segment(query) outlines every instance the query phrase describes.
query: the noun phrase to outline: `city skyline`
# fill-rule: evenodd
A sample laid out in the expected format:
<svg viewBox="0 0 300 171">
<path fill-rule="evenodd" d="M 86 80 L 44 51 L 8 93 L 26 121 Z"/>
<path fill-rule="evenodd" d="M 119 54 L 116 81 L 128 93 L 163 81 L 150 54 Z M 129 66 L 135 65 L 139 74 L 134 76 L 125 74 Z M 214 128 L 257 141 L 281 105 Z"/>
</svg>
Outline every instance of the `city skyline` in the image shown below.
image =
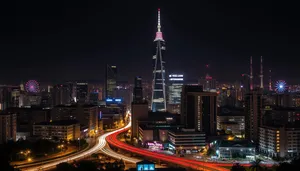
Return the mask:
<svg viewBox="0 0 300 171">
<path fill-rule="evenodd" d="M 273 2 L 270 6 L 266 1 L 260 4 L 241 2 L 240 4 L 230 3 L 207 4 L 203 2 L 200 6 L 183 4 L 151 3 L 140 3 L 128 2 L 101 4 L 64 4 L 60 6 L 48 3 L 46 7 L 41 1 L 41 4 L 17 3 L 15 9 L 6 8 L 1 15 L 5 17 L 1 31 L 1 44 L 0 55 L 4 57 L 0 71 L 0 83 L 17 83 L 31 79 L 35 79 L 42 82 L 47 82 L 73 80 L 104 80 L 105 64 L 116 65 L 120 71 L 120 80 L 127 80 L 131 83 L 136 75 L 140 75 L 146 80 L 151 80 L 152 41 L 155 36 L 156 10 L 160 7 L 163 14 L 162 19 L 164 26 L 163 30 L 168 45 L 166 55 L 165 53 L 167 73 L 182 73 L 190 79 L 195 79 L 205 76 L 205 65 L 210 64 L 210 75 L 220 81 L 230 81 L 241 80 L 241 73 L 249 73 L 249 57 L 253 56 L 253 73 L 255 77 L 259 77 L 259 69 L 260 55 L 264 58 L 265 85 L 267 84 L 268 72 L 271 68 L 273 81 L 281 79 L 286 80 L 289 85 L 299 83 L 296 76 L 298 72 L 296 58 L 299 54 L 297 41 L 299 24 L 293 21 L 296 15 L 283 4 L 277 4 Z M 40 4 L 41 8 L 34 8 Z M 128 8 L 121 8 L 126 4 Z M 227 75 L 232 77 L 223 78 Z M 14 24 L 10 20 L 15 20 Z"/>
</svg>

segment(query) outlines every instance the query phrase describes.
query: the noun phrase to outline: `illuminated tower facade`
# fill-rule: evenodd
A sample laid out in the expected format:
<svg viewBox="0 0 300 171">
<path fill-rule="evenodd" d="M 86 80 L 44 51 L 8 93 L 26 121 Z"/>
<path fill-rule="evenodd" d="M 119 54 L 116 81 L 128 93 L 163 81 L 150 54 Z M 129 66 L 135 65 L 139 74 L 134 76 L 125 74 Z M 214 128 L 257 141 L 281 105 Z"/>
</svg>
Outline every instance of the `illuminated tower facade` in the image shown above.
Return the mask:
<svg viewBox="0 0 300 171">
<path fill-rule="evenodd" d="M 259 60 L 261 60 L 260 67 L 260 88 L 263 89 L 264 89 L 263 78 L 263 59 L 261 55 L 261 59 Z"/>
<path fill-rule="evenodd" d="M 113 95 L 115 88 L 116 90 L 117 78 L 117 67 L 112 65 L 106 65 L 106 69 L 105 80 L 106 84 L 105 85 L 105 98 L 111 98 L 115 97 Z"/>
<path fill-rule="evenodd" d="M 158 9 L 158 22 L 156 36 L 154 41 L 156 45 L 155 54 L 153 57 L 153 71 L 152 92 L 152 96 L 151 109 L 153 112 L 160 111 L 166 111 L 166 99 L 165 78 L 165 71 L 164 64 L 163 53 L 165 50 L 165 42 L 161 31 L 160 18 L 160 9 Z"/>
</svg>

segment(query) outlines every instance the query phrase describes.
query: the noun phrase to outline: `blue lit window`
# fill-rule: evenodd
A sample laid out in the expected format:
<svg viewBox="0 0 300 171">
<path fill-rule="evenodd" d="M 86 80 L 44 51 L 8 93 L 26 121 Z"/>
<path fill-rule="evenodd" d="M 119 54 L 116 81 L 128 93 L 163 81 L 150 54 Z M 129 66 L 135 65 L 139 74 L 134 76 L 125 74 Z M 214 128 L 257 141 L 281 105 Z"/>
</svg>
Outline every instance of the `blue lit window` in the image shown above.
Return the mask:
<svg viewBox="0 0 300 171">
<path fill-rule="evenodd" d="M 149 164 L 149 170 L 155 170 L 155 165 L 153 164 Z"/>
<path fill-rule="evenodd" d="M 140 171 L 144 170 L 143 165 L 144 164 L 138 164 L 137 166 L 137 170 Z"/>
<path fill-rule="evenodd" d="M 149 165 L 148 164 L 144 164 L 144 170 L 149 170 Z"/>
</svg>

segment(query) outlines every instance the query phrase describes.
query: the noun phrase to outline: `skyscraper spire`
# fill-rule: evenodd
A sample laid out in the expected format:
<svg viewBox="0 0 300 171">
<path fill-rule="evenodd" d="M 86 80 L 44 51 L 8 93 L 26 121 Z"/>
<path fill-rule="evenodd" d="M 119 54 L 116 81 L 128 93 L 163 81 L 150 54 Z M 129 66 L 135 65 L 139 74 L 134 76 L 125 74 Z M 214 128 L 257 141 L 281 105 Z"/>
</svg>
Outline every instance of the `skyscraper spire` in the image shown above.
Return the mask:
<svg viewBox="0 0 300 171">
<path fill-rule="evenodd" d="M 158 27 L 158 32 L 161 32 L 160 27 L 161 29 L 160 20 L 160 9 L 158 7 L 158 22 L 157 29 Z"/>
<path fill-rule="evenodd" d="M 153 112 L 160 111 L 166 111 L 166 104 L 165 75 L 165 69 L 164 64 L 165 62 L 163 58 L 163 53 L 165 50 L 165 43 L 162 36 L 160 21 L 160 9 L 158 9 L 158 22 L 156 36 L 154 41 L 156 45 L 155 52 L 155 54 L 152 59 L 153 59 L 153 72 L 152 93 L 152 97 L 151 108 Z"/>
<path fill-rule="evenodd" d="M 156 36 L 154 41 L 156 41 L 161 40 L 159 41 L 164 41 L 163 38 L 163 36 L 161 30 L 161 23 L 160 14 L 160 10 L 158 7 L 158 18 L 157 29 Z"/>
<path fill-rule="evenodd" d="M 250 58 L 250 90 L 253 90 L 253 74 L 252 61 L 252 55 Z"/>
<path fill-rule="evenodd" d="M 264 88 L 263 79 L 263 59 L 261 55 L 260 66 L 260 88 L 263 89 Z"/>
</svg>

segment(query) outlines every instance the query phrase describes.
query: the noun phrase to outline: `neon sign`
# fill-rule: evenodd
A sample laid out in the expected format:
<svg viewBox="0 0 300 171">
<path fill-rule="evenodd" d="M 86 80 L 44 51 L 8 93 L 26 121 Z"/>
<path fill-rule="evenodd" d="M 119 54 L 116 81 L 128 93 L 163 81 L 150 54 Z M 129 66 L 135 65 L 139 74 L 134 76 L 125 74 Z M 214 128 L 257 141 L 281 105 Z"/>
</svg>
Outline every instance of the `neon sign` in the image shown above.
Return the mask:
<svg viewBox="0 0 300 171">
<path fill-rule="evenodd" d="M 107 97 L 106 102 L 110 102 L 114 103 L 112 102 L 118 103 L 122 102 L 122 99 L 120 98 L 115 98 L 117 99 L 113 98 L 108 98 Z"/>
</svg>

